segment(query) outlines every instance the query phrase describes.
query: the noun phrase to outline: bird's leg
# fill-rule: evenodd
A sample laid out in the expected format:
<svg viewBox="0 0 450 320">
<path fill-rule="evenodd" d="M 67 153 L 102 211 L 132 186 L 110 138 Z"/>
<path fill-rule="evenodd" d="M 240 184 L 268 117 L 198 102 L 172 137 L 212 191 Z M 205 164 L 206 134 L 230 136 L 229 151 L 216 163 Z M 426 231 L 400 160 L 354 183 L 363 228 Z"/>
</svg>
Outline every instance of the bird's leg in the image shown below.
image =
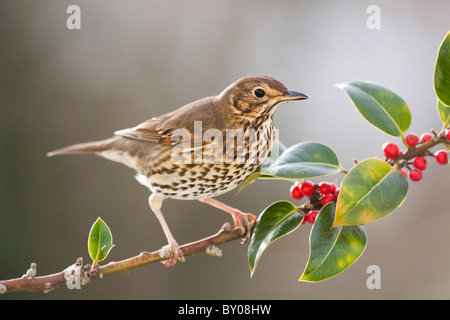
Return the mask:
<svg viewBox="0 0 450 320">
<path fill-rule="evenodd" d="M 164 266 L 170 266 L 174 265 L 177 261 L 177 259 L 184 263 L 185 259 L 181 250 L 171 233 L 171 232 L 165 220 L 161 210 L 162 203 L 162 199 L 152 194 L 149 198 L 149 203 L 152 210 L 155 214 L 157 218 L 160 223 L 165 234 L 169 245 L 171 250 L 170 257 L 163 261 Z"/>
<path fill-rule="evenodd" d="M 243 213 L 239 210 L 231 207 L 212 198 L 203 198 L 198 201 L 211 205 L 228 213 L 232 215 L 235 227 L 235 228 L 239 228 L 242 230 L 243 238 L 243 242 L 246 242 L 250 238 L 252 226 L 256 224 L 257 219 L 253 214 Z"/>
</svg>

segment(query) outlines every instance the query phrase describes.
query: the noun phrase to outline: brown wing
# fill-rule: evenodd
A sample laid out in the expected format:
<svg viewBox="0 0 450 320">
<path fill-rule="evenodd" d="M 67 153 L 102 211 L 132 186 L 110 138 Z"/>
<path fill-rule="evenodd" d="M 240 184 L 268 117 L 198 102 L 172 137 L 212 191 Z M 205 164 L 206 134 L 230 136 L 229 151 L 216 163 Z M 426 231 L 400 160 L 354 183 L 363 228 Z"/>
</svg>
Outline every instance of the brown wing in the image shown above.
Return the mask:
<svg viewBox="0 0 450 320">
<path fill-rule="evenodd" d="M 141 141 L 149 142 L 153 142 L 165 145 L 171 145 L 176 144 L 176 140 L 173 144 L 170 137 L 174 129 L 164 129 L 160 124 L 159 118 L 153 118 L 133 128 L 130 128 L 117 131 L 114 134 L 116 135 L 134 139 Z"/>
<path fill-rule="evenodd" d="M 115 135 L 122 136 L 142 141 L 155 142 L 164 145 L 174 145 L 180 142 L 179 138 L 172 141 L 172 135 L 176 129 L 184 129 L 191 133 L 194 132 L 194 121 L 201 121 L 202 123 L 211 123 L 211 117 L 214 117 L 214 103 L 218 97 L 207 97 L 189 104 L 179 109 L 159 117 L 155 117 L 140 124 L 135 127 L 121 130 L 115 132 Z M 205 129 L 204 124 L 202 129 Z"/>
</svg>

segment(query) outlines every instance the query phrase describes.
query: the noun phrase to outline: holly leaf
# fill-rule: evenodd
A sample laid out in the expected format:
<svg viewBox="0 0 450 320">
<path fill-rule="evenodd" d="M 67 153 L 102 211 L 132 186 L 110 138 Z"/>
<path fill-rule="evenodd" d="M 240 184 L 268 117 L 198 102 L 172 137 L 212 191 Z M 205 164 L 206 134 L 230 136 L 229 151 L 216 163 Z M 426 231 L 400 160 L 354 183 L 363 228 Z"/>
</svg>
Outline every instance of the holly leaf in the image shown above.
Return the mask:
<svg viewBox="0 0 450 320">
<path fill-rule="evenodd" d="M 391 167 L 388 163 L 379 159 L 367 159 L 354 166 L 345 177 L 342 182 L 339 195 L 336 206 L 336 215 L 333 227 L 341 225 L 356 225 L 363 224 L 377 220 L 389 214 L 401 205 L 405 198 L 408 190 L 408 184 L 407 180 L 395 167 Z"/>
<path fill-rule="evenodd" d="M 98 218 L 91 228 L 89 235 L 88 242 L 88 246 L 89 254 L 93 262 L 94 267 L 98 262 L 102 261 L 106 258 L 110 251 L 114 246 L 112 242 L 113 241 L 111 232 L 109 228 L 104 221 L 100 218 Z"/>
<path fill-rule="evenodd" d="M 360 226 L 341 226 L 332 228 L 335 214 L 335 203 L 327 203 L 321 210 L 317 216 L 313 226 L 311 230 L 309 243 L 310 247 L 310 255 L 305 270 L 298 281 L 316 282 L 328 279 L 342 272 L 354 263 L 361 255 L 365 249 L 367 242 L 367 237 L 364 229 Z"/>
<path fill-rule="evenodd" d="M 374 126 L 384 132 L 392 136 L 403 136 L 403 133 L 407 131 L 411 123 L 411 113 L 409 107 L 403 99 L 393 92 L 388 89 L 376 84 L 370 82 L 356 81 L 350 81 L 336 85 L 339 88 L 345 90 L 351 100 L 357 109 L 366 120 Z"/>
<path fill-rule="evenodd" d="M 446 36 L 443 40 L 439 48 L 438 54 L 435 67 L 434 78 L 434 86 L 436 94 L 439 100 L 446 106 L 450 106 L 450 32 L 448 32 Z"/>
<path fill-rule="evenodd" d="M 236 194 L 239 194 L 242 190 L 248 186 L 261 176 L 261 172 L 259 167 L 258 169 L 247 177 L 241 185 Z"/>
<path fill-rule="evenodd" d="M 278 140 L 274 140 L 274 143 L 272 149 L 270 153 L 261 166 L 262 167 L 267 167 L 269 166 L 276 160 L 285 152 L 287 148 L 279 141 Z"/>
<path fill-rule="evenodd" d="M 315 142 L 302 142 L 286 149 L 277 160 L 267 167 L 261 167 L 261 177 L 298 180 L 334 174 L 338 173 L 342 170 L 344 170 L 340 165 L 339 159 L 332 149 L 323 144 Z"/>
<path fill-rule="evenodd" d="M 297 211 L 299 209 L 288 201 L 280 201 L 272 204 L 263 211 L 259 217 L 250 241 L 248 249 L 248 259 L 251 275 L 252 276 L 255 270 L 259 260 L 265 249 L 276 240 L 292 232 L 300 226 L 304 218 L 304 214 Z"/>
<path fill-rule="evenodd" d="M 440 101 L 438 100 L 437 106 L 438 104 L 438 110 L 440 118 L 443 122 L 444 124 L 444 128 L 448 128 L 446 127 L 450 126 L 450 107 L 449 107 L 445 105 Z"/>
</svg>

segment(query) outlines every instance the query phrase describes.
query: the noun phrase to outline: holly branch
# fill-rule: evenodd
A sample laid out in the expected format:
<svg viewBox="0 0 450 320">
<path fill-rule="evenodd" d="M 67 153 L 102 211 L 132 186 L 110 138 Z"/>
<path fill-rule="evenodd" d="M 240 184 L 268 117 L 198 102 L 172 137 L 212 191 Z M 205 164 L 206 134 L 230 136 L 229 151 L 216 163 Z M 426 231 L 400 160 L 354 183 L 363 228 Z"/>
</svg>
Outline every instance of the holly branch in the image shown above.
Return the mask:
<svg viewBox="0 0 450 320">
<path fill-rule="evenodd" d="M 159 250 L 151 252 L 146 251 L 130 258 L 100 266 L 94 258 L 92 264 L 83 265 L 83 258 L 76 259 L 76 262 L 60 272 L 41 276 L 36 276 L 37 270 L 37 263 L 32 263 L 30 268 L 22 277 L 18 278 L 0 281 L 0 294 L 22 291 L 47 293 L 59 286 L 65 285 L 70 289 L 81 289 L 81 286 L 86 284 L 93 280 L 98 279 L 115 274 L 127 273 L 133 269 L 166 259 L 170 253 L 166 246 Z M 217 247 L 219 245 L 242 238 L 242 230 L 238 228 L 232 230 L 227 222 L 216 234 L 191 243 L 180 246 L 184 256 L 189 256 L 201 252 L 218 257 L 222 256 L 222 251 Z M 90 241 L 92 240 L 92 231 L 98 226 L 103 229 L 106 225 L 99 219 L 94 224 L 91 230 Z M 107 241 L 108 236 L 100 237 L 99 242 L 101 247 L 105 246 Z M 96 253 L 90 251 L 91 256 Z"/>
</svg>

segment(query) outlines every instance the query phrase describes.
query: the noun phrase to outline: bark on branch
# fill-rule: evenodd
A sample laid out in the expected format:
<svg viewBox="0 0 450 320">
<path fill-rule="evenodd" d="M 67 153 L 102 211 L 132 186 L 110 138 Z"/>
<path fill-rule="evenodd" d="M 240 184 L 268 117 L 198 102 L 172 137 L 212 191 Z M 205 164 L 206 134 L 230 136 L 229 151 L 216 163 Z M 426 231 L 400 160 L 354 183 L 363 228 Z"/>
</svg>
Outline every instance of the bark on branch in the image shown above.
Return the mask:
<svg viewBox="0 0 450 320">
<path fill-rule="evenodd" d="M 111 262 L 105 265 L 92 268 L 88 265 L 83 266 L 82 258 L 78 258 L 76 263 L 57 273 L 36 277 L 36 264 L 32 264 L 30 269 L 20 278 L 5 280 L 0 280 L 0 294 L 22 291 L 35 292 L 48 292 L 63 284 L 64 284 L 70 289 L 80 289 L 85 284 L 92 280 L 119 273 L 126 273 L 135 268 L 159 261 L 164 260 L 165 256 L 168 252 L 163 248 L 153 252 L 143 252 L 136 256 L 116 262 Z M 221 256 L 221 250 L 216 246 L 218 245 L 236 240 L 242 238 L 242 230 L 238 228 L 231 230 L 227 222 L 218 233 L 206 238 L 180 246 L 185 257 L 196 253 L 203 252 L 215 256 Z"/>
</svg>

